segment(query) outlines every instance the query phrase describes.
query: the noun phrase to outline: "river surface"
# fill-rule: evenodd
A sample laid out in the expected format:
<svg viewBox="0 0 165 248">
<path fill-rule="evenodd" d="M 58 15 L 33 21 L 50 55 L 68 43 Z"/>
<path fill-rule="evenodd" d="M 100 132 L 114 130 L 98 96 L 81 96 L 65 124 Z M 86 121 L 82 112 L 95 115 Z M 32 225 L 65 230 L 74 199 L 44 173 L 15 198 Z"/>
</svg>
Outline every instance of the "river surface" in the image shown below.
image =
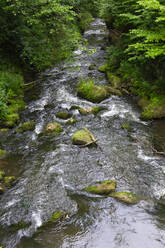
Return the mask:
<svg viewBox="0 0 165 248">
<path fill-rule="evenodd" d="M 108 35 L 105 24 L 99 19 L 95 19 L 84 34 L 84 38 L 88 41 L 88 45 L 81 45 L 74 53 L 74 59 L 70 62 L 61 64 L 53 69 L 44 73 L 41 81 L 34 87 L 29 95 L 26 110 L 21 114 L 22 122 L 34 120 L 36 124 L 35 131 L 18 134 L 12 130 L 1 138 L 2 148 L 8 150 L 11 154 L 8 159 L 0 161 L 0 169 L 4 169 L 6 173 L 17 177 L 16 184 L 0 198 L 0 243 L 5 248 L 128 248 L 165 248 L 165 207 L 157 202 L 165 197 L 165 157 L 153 153 L 152 137 L 156 129 L 150 122 L 144 122 L 140 120 L 140 110 L 130 96 L 119 97 L 113 95 L 99 104 L 94 104 L 76 96 L 76 84 L 82 78 L 93 77 L 96 83 L 107 84 L 105 75 L 97 70 L 98 66 L 104 65 L 106 53 L 103 49 L 106 45 Z M 110 179 L 117 179 L 117 191 L 129 191 L 144 197 L 138 204 L 130 206 L 117 201 L 110 197 L 102 197 L 95 195 L 91 195 L 82 191 L 83 188 L 95 182 Z M 72 126 L 66 125 L 66 121 L 58 119 L 55 115 L 58 111 L 70 109 L 74 104 L 84 108 L 99 106 L 106 107 L 97 115 L 81 116 L 77 110 L 71 111 L 78 122 Z M 83 127 L 88 128 L 98 140 L 98 148 L 80 148 L 71 144 L 71 137 L 75 131 Z M 59 121 L 65 130 L 55 138 L 40 135 L 48 122 Z M 64 211 L 69 213 L 65 220 L 57 224 L 46 226 L 40 232 L 36 233 L 37 229 L 49 220 L 54 211 Z M 132 127 L 130 132 L 121 128 L 122 123 L 127 123 Z M 26 227 L 15 228 L 13 224 L 22 222 L 27 223 Z M 95 64 L 95 70 L 89 70 L 90 64 Z"/>
</svg>

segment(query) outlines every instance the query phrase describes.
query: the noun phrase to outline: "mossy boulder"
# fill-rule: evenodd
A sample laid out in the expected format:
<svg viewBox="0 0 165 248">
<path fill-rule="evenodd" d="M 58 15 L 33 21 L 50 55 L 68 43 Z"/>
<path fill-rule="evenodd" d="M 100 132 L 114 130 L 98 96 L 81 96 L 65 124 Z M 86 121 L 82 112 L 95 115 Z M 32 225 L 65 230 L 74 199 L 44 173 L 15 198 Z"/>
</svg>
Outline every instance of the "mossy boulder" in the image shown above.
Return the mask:
<svg viewBox="0 0 165 248">
<path fill-rule="evenodd" d="M 98 66 L 98 71 L 102 72 L 106 72 L 109 68 L 108 64 L 105 64 L 103 65 L 99 67 Z"/>
<path fill-rule="evenodd" d="M 85 115 L 93 114 L 96 115 L 102 110 L 106 108 L 102 107 L 94 107 L 85 109 L 80 107 L 79 106 L 78 110 L 80 114 Z"/>
<path fill-rule="evenodd" d="M 15 179 L 16 179 L 15 176 L 7 176 L 5 177 L 4 178 L 4 183 L 6 187 L 9 187 L 13 186 Z"/>
<path fill-rule="evenodd" d="M 90 70 L 94 70 L 95 69 L 95 65 L 93 64 L 91 64 L 88 69 Z"/>
<path fill-rule="evenodd" d="M 92 144 L 94 145 L 96 141 L 92 133 L 87 129 L 83 129 L 79 130 L 73 134 L 72 139 L 72 143 L 75 145 L 89 145 L 87 144 L 92 145 Z"/>
<path fill-rule="evenodd" d="M 4 150 L 0 149 L 0 159 L 1 159 L 5 158 L 8 154 L 6 150 Z"/>
<path fill-rule="evenodd" d="M 122 92 L 120 90 L 110 86 L 108 88 L 107 86 L 107 90 L 110 92 L 108 93 L 119 96 L 122 96 Z"/>
<path fill-rule="evenodd" d="M 62 132 L 63 130 L 62 126 L 57 122 L 52 122 L 54 123 L 48 123 L 46 127 L 46 134 L 51 135 L 56 135 Z"/>
<path fill-rule="evenodd" d="M 66 123 L 68 125 L 73 125 L 78 121 L 74 118 L 69 119 Z"/>
<path fill-rule="evenodd" d="M 9 130 L 8 128 L 3 128 L 1 129 L 0 130 L 0 135 L 2 135 L 6 134 Z"/>
<path fill-rule="evenodd" d="M 93 80 L 90 79 L 86 81 L 82 81 L 78 83 L 77 93 L 78 95 L 79 96 L 85 99 L 94 103 L 98 103 L 104 100 L 110 96 L 110 91 L 109 91 L 107 86 L 101 85 L 95 85 L 93 81 Z"/>
<path fill-rule="evenodd" d="M 119 89 L 121 88 L 121 79 L 117 76 L 112 73 L 113 72 L 107 71 L 106 70 L 106 75 L 109 82 L 114 88 Z"/>
<path fill-rule="evenodd" d="M 139 198 L 137 195 L 129 192 L 114 192 L 110 194 L 110 196 L 115 198 L 120 201 L 127 204 L 136 204 L 138 202 Z"/>
<path fill-rule="evenodd" d="M 20 125 L 16 131 L 16 132 L 21 133 L 28 131 L 33 131 L 35 128 L 35 122 L 33 121 L 29 122 L 25 122 Z"/>
<path fill-rule="evenodd" d="M 9 127 L 13 127 L 20 122 L 20 118 L 18 113 L 13 113 L 11 114 L 7 114 L 6 117 L 6 121 L 4 123 L 5 126 Z"/>
<path fill-rule="evenodd" d="M 6 191 L 5 190 L 2 184 L 0 182 L 0 194 L 2 194 Z"/>
<path fill-rule="evenodd" d="M 56 211 L 56 213 L 55 211 L 49 221 L 50 222 L 55 222 L 65 219 L 65 218 L 67 214 L 66 212 L 60 212 Z"/>
<path fill-rule="evenodd" d="M 106 180 L 108 181 L 103 181 L 99 182 L 95 185 L 91 185 L 83 189 L 84 191 L 94 194 L 106 195 L 110 194 L 110 193 L 115 191 L 116 187 L 116 181 L 114 180 L 110 181 Z"/>
<path fill-rule="evenodd" d="M 58 112 L 56 115 L 56 117 L 64 120 L 68 119 L 72 117 L 72 114 L 67 112 Z"/>
<path fill-rule="evenodd" d="M 131 131 L 131 128 L 129 124 L 125 123 L 124 122 L 121 126 L 123 130 L 124 129 L 128 131 Z"/>
<path fill-rule="evenodd" d="M 4 176 L 5 176 L 5 172 L 4 171 L 0 171 L 0 181 L 3 180 Z"/>
</svg>

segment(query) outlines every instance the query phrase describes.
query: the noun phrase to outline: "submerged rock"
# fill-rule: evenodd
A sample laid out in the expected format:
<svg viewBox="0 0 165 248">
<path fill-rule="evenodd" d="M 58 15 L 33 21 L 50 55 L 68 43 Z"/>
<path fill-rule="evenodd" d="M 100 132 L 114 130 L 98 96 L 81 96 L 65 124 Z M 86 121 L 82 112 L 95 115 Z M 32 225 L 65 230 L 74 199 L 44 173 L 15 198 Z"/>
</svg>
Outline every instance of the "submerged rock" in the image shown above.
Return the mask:
<svg viewBox="0 0 165 248">
<path fill-rule="evenodd" d="M 109 180 L 105 181 L 101 181 L 99 182 L 95 185 L 91 185 L 83 189 L 83 190 L 93 194 L 107 195 L 110 194 L 110 193 L 115 191 L 116 187 L 116 181 L 114 180 L 108 181 Z"/>
<path fill-rule="evenodd" d="M 16 176 L 6 176 L 8 177 L 4 177 L 4 183 L 6 187 L 11 187 L 13 184 L 16 178 L 14 177 Z"/>
<path fill-rule="evenodd" d="M 90 65 L 88 69 L 90 70 L 94 70 L 95 69 L 95 65 L 93 64 L 91 65 Z"/>
<path fill-rule="evenodd" d="M 68 119 L 73 115 L 71 113 L 65 112 L 58 112 L 56 115 L 56 117 L 64 120 Z"/>
<path fill-rule="evenodd" d="M 72 125 L 76 123 L 78 121 L 74 118 L 69 119 L 66 123 L 68 125 Z"/>
<path fill-rule="evenodd" d="M 110 196 L 115 198 L 120 201 L 128 204 L 136 204 L 138 202 L 139 198 L 137 195 L 129 192 L 114 192 L 110 194 Z"/>
<path fill-rule="evenodd" d="M 89 101 L 96 103 L 98 103 L 104 100 L 110 96 L 110 91 L 109 91 L 107 86 L 101 85 L 94 85 L 94 84 L 93 80 L 87 80 L 86 82 L 84 81 L 79 82 L 78 85 L 77 92 L 78 96 L 79 96 Z"/>
<path fill-rule="evenodd" d="M 82 129 L 78 131 L 73 134 L 72 139 L 72 143 L 75 145 L 90 145 L 95 144 L 96 146 L 96 140 L 91 132 L 87 129 Z"/>
<path fill-rule="evenodd" d="M 54 134 L 56 135 L 63 131 L 63 129 L 61 125 L 57 122 L 52 122 L 54 123 L 48 123 L 46 127 L 46 133 L 49 135 L 53 135 L 51 134 L 55 135 Z"/>
<path fill-rule="evenodd" d="M 0 149 L 0 159 L 1 159 L 5 158 L 8 154 L 6 150 L 4 150 Z"/>
<path fill-rule="evenodd" d="M 29 122 L 25 122 L 20 125 L 16 131 L 16 132 L 21 133 L 28 131 L 33 131 L 35 128 L 35 122 L 33 121 Z"/>
</svg>

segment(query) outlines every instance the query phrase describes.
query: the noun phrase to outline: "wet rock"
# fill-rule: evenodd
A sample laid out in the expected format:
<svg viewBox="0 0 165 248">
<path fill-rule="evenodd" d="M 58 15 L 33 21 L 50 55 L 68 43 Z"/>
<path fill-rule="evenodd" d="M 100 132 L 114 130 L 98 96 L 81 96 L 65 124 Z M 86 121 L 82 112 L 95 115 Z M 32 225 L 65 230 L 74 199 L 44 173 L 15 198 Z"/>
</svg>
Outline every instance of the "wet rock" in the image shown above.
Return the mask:
<svg viewBox="0 0 165 248">
<path fill-rule="evenodd" d="M 116 181 L 114 180 L 110 181 L 103 181 L 99 182 L 95 185 L 92 185 L 85 188 L 83 190 L 93 194 L 107 195 L 114 191 L 115 191 L 116 187 Z"/>
<path fill-rule="evenodd" d="M 68 119 L 72 117 L 72 114 L 67 112 L 58 112 L 56 115 L 56 117 L 64 120 Z"/>
<path fill-rule="evenodd" d="M 5 158 L 8 154 L 6 150 L 4 150 L 0 149 L 0 159 L 1 159 Z"/>
<path fill-rule="evenodd" d="M 6 187 L 10 187 L 13 186 L 15 179 L 16 179 L 15 176 L 6 176 L 8 177 L 4 177 L 4 183 Z"/>
<path fill-rule="evenodd" d="M 109 86 L 108 88 L 107 86 L 107 89 L 111 95 L 112 94 L 119 96 L 122 96 L 122 94 L 120 90 Z"/>
<path fill-rule="evenodd" d="M 0 181 L 3 180 L 4 176 L 5 176 L 5 172 L 4 171 L 0 171 Z"/>
<path fill-rule="evenodd" d="M 51 134 L 56 135 L 63 131 L 63 129 L 61 125 L 57 122 L 52 122 L 54 123 L 48 123 L 46 127 L 46 133 L 49 135 L 53 135 Z"/>
<path fill-rule="evenodd" d="M 6 118 L 6 120 L 4 124 L 7 128 L 8 127 L 12 128 L 13 127 L 20 122 L 20 118 L 18 113 L 14 113 L 12 114 L 8 114 Z"/>
<path fill-rule="evenodd" d="M 50 222 L 58 222 L 56 221 L 64 220 L 67 214 L 66 212 L 54 212 L 52 216 L 49 221 Z"/>
<path fill-rule="evenodd" d="M 68 125 L 73 125 L 78 121 L 74 118 L 69 119 L 66 123 Z"/>
<path fill-rule="evenodd" d="M 114 88 L 116 88 L 120 89 L 121 87 L 121 79 L 117 76 L 112 73 L 113 72 L 107 71 L 106 70 L 106 74 L 109 82 Z"/>
<path fill-rule="evenodd" d="M 77 92 L 78 96 L 79 96 L 89 101 L 96 103 L 98 103 L 104 100 L 110 96 L 110 91 L 109 91 L 107 86 L 101 85 L 94 85 L 94 84 L 93 80 L 89 79 L 91 80 L 83 81 L 79 82 L 78 85 Z"/>
<path fill-rule="evenodd" d="M 33 131 L 35 128 L 35 122 L 33 121 L 29 122 L 25 122 L 20 125 L 16 131 L 18 133 L 22 133 L 28 131 Z"/>
<path fill-rule="evenodd" d="M 139 198 L 137 195 L 129 192 L 114 192 L 110 194 L 110 196 L 115 198 L 120 201 L 127 204 L 136 204 L 138 202 Z"/>
<path fill-rule="evenodd" d="M 99 67 L 98 66 L 98 71 L 102 72 L 106 72 L 109 68 L 110 67 L 106 64 L 104 65 L 103 65 Z"/>
<path fill-rule="evenodd" d="M 73 134 L 72 139 L 72 143 L 75 145 L 96 145 L 96 140 L 91 132 L 87 129 L 82 129 L 78 131 Z"/>
<path fill-rule="evenodd" d="M 78 108 L 80 114 L 85 115 L 92 114 L 97 115 L 100 111 L 106 109 L 103 107 L 97 107 L 89 108 L 85 109 L 80 107 L 81 108 Z"/>
</svg>

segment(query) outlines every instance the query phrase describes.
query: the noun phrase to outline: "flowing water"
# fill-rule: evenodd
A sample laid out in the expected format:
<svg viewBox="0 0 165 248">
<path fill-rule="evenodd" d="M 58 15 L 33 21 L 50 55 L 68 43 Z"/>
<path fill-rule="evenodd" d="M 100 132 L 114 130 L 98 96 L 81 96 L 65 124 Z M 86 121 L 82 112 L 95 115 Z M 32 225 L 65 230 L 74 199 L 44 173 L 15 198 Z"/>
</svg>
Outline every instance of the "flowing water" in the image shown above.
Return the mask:
<svg viewBox="0 0 165 248">
<path fill-rule="evenodd" d="M 153 129 L 151 124 L 140 120 L 140 110 L 130 97 L 122 97 L 112 96 L 99 104 L 93 104 L 76 96 L 76 83 L 82 78 L 93 77 L 97 83 L 107 84 L 105 75 L 97 71 L 98 67 L 106 62 L 105 57 L 106 53 L 103 48 L 106 44 L 108 35 L 105 24 L 99 19 L 95 19 L 90 25 L 89 30 L 85 32 L 84 37 L 88 40 L 88 45 L 80 47 L 74 54 L 74 60 L 69 63 L 62 64 L 50 71 L 45 72 L 41 81 L 31 92 L 26 109 L 22 114 L 22 121 L 34 120 L 36 124 L 35 131 L 18 134 L 13 131 L 1 138 L 2 147 L 10 152 L 9 160 L 0 160 L 0 168 L 5 169 L 6 173 L 17 176 L 16 184 L 3 195 L 0 200 L 0 243 L 5 248 L 90 248 L 129 248 L 161 248 L 165 247 L 165 208 L 156 202 L 165 196 L 165 157 L 153 154 L 152 143 Z M 139 195 L 143 196 L 144 200 L 135 205 L 128 206 L 110 197 L 102 197 L 95 195 L 91 195 L 82 191 L 83 188 L 95 182 L 109 179 L 117 179 L 117 191 L 130 191 Z M 72 126 L 66 125 L 65 121 L 56 118 L 55 114 L 61 110 L 69 110 L 74 104 L 85 108 L 95 106 L 102 106 L 106 108 L 96 115 L 81 116 L 77 110 L 72 111 L 78 122 Z M 94 148 L 80 148 L 71 144 L 71 135 L 82 126 L 88 128 L 98 140 L 99 146 Z M 57 137 L 49 137 L 41 135 L 47 123 L 58 120 L 65 130 Z M 36 232 L 38 228 L 48 221 L 54 211 L 64 211 L 69 213 L 65 220 L 57 224 L 45 226 L 40 232 Z M 129 133 L 121 128 L 122 123 L 128 123 L 132 129 Z M 14 224 L 23 222 L 27 223 L 25 227 L 16 228 Z M 91 71 L 87 68 L 92 64 L 96 64 L 95 69 Z"/>
</svg>

